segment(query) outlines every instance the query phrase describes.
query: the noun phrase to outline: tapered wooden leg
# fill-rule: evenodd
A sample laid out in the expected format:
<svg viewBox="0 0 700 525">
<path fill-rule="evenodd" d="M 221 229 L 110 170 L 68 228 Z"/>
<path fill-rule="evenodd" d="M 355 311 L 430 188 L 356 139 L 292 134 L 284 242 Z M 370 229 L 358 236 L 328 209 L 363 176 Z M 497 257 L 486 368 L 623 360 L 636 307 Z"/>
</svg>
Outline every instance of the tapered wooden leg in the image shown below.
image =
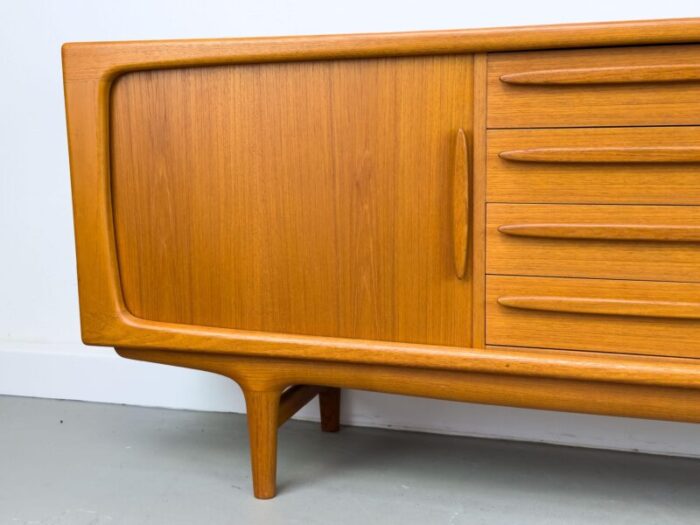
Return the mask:
<svg viewBox="0 0 700 525">
<path fill-rule="evenodd" d="M 244 391 L 247 408 L 247 414 L 254 493 L 255 497 L 261 499 L 274 498 L 276 491 L 277 433 L 280 395 L 280 391 Z"/>
<path fill-rule="evenodd" d="M 319 394 L 319 399 L 321 423 L 321 428 L 323 432 L 335 432 L 339 431 L 340 425 L 340 388 L 324 388 Z"/>
</svg>

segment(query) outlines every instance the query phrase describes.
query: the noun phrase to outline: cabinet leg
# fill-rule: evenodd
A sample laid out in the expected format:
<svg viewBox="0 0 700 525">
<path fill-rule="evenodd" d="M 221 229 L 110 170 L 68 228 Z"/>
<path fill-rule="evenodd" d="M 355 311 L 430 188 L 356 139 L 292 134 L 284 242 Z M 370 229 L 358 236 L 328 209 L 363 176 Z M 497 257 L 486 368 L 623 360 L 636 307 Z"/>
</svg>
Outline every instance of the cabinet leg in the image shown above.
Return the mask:
<svg viewBox="0 0 700 525">
<path fill-rule="evenodd" d="M 323 432 L 335 432 L 339 431 L 340 425 L 340 388 L 325 388 L 319 394 L 319 399 L 321 423 L 321 428 Z"/>
<path fill-rule="evenodd" d="M 276 489 L 277 437 L 279 405 L 281 391 L 244 391 L 247 408 L 247 416 L 253 481 L 254 497 L 261 499 L 269 499 L 275 497 Z"/>
</svg>

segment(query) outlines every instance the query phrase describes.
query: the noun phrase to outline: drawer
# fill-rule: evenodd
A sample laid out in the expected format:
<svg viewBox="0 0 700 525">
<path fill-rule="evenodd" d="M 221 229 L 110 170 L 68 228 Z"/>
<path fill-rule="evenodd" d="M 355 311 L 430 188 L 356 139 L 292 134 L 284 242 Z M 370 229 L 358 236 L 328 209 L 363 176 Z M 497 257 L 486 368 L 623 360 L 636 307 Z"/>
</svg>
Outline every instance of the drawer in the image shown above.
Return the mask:
<svg viewBox="0 0 700 525">
<path fill-rule="evenodd" d="M 559 205 L 549 204 L 489 204 L 487 210 L 487 273 L 498 274 L 675 281 L 700 281 L 700 207 L 684 206 Z"/>
<path fill-rule="evenodd" d="M 681 125 L 700 124 L 700 45 L 646 47 L 502 53 L 490 54 L 488 60 L 488 109 L 487 126 L 493 128 L 544 127 Z"/>
<path fill-rule="evenodd" d="M 520 346 L 683 357 L 700 357 L 700 284 L 635 281 L 497 276 L 487 276 L 486 343 L 492 345 Z"/>
<path fill-rule="evenodd" d="M 700 204 L 700 127 L 672 127 L 523 130 L 490 130 L 487 135 L 487 198 L 490 202 L 665 204 Z"/>
</svg>

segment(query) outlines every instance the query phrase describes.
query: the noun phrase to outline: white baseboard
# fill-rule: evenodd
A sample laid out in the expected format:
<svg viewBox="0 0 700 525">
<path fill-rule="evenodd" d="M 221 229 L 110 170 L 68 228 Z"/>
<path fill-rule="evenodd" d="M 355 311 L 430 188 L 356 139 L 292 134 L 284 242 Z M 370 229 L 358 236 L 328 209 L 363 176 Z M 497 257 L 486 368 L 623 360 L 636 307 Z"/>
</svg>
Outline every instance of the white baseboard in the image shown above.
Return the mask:
<svg viewBox="0 0 700 525">
<path fill-rule="evenodd" d="M 700 425 L 497 407 L 355 391 L 347 391 L 343 396 L 342 419 L 344 424 L 467 436 L 546 443 L 677 456 L 700 457 Z M 213 374 L 121 359 L 112 349 L 90 348 L 77 343 L 56 344 L 0 342 L 0 394 L 209 411 L 244 413 L 245 409 L 243 398 L 237 386 L 230 380 Z M 296 416 L 300 419 L 318 420 L 316 403 L 306 407 Z"/>
</svg>

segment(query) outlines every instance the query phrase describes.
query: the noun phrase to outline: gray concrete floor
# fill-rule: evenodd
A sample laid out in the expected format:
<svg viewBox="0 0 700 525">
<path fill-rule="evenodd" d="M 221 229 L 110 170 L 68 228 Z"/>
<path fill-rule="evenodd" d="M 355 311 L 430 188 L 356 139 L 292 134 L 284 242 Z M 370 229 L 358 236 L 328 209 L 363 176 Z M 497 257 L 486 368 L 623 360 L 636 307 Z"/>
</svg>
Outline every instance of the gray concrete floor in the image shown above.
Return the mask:
<svg viewBox="0 0 700 525">
<path fill-rule="evenodd" d="M 695 460 L 359 428 L 343 428 L 339 434 L 322 434 L 316 424 L 291 421 L 280 430 L 279 463 L 279 495 L 273 500 L 259 501 L 252 498 L 244 416 L 0 396 L 0 524 L 102 525 L 109 524 L 402 524 L 506 524 L 510 525 L 613 524 L 700 524 L 700 460 Z"/>
</svg>

